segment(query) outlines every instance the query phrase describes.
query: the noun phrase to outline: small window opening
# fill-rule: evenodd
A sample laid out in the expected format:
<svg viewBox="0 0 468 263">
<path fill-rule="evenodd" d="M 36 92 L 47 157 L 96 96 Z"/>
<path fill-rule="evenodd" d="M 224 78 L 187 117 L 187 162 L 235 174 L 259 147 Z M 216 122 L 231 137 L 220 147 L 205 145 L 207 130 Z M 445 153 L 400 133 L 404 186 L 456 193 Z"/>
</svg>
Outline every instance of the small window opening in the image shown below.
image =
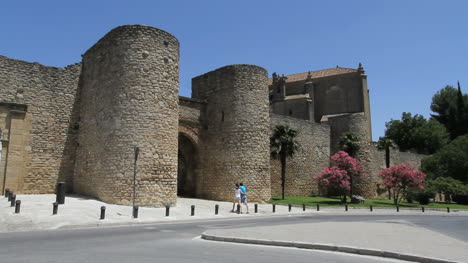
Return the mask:
<svg viewBox="0 0 468 263">
<path fill-rule="evenodd" d="M 221 121 L 224 122 L 224 111 L 222 111 L 221 116 Z"/>
<path fill-rule="evenodd" d="M 293 113 L 291 109 L 289 111 L 289 115 L 292 115 Z"/>
</svg>

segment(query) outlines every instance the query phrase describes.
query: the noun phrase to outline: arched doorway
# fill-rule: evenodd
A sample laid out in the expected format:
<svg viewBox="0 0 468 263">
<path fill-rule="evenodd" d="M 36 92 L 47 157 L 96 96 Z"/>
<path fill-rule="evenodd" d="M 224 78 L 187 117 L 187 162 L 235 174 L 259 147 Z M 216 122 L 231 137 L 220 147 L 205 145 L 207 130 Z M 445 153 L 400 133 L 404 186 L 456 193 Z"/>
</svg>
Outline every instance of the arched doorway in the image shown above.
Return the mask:
<svg viewBox="0 0 468 263">
<path fill-rule="evenodd" d="M 178 138 L 178 166 L 177 195 L 185 197 L 197 197 L 197 181 L 198 155 L 196 145 L 186 136 L 182 133 L 179 133 Z"/>
</svg>

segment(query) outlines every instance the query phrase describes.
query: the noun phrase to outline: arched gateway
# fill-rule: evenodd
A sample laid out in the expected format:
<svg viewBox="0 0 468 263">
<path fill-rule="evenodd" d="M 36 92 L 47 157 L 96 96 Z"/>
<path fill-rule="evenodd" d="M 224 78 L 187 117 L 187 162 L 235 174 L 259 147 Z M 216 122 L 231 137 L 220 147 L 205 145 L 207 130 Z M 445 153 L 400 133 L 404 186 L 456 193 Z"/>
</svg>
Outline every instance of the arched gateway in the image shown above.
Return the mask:
<svg viewBox="0 0 468 263">
<path fill-rule="evenodd" d="M 177 183 L 177 195 L 184 197 L 198 197 L 200 194 L 200 185 L 199 183 L 200 179 L 198 174 L 199 164 L 198 135 L 194 129 L 185 125 L 179 124 L 178 145 L 178 160 Z"/>
</svg>

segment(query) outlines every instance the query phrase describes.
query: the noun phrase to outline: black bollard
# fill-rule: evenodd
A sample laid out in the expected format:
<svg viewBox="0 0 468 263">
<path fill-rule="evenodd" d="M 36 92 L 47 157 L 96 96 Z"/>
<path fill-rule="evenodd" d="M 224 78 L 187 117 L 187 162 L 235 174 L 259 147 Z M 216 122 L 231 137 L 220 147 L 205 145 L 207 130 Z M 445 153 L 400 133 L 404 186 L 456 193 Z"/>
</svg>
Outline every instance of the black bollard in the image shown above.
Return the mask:
<svg viewBox="0 0 468 263">
<path fill-rule="evenodd" d="M 306 205 L 304 204 L 302 204 L 303 211 L 306 211 Z"/>
<path fill-rule="evenodd" d="M 60 204 L 64 204 L 65 200 L 65 182 L 58 182 L 56 188 L 56 202 Z"/>
<path fill-rule="evenodd" d="M 255 203 L 254 208 L 255 213 L 258 213 L 258 204 L 256 204 Z"/>
<path fill-rule="evenodd" d="M 290 204 L 288 204 L 288 212 L 291 212 L 291 209 L 292 205 Z"/>
<path fill-rule="evenodd" d="M 170 213 L 170 207 L 171 206 L 167 205 L 164 207 L 166 208 L 165 211 L 165 216 L 168 217 Z"/>
<path fill-rule="evenodd" d="M 370 210 L 372 213 L 373 209 L 373 206 L 371 204 L 370 206 Z"/>
<path fill-rule="evenodd" d="M 7 188 L 6 187 L 4 196 L 7 197 L 8 197 L 8 194 L 10 190 L 11 189 Z"/>
<path fill-rule="evenodd" d="M 217 203 L 215 206 L 215 215 L 218 215 L 219 210 L 219 206 Z"/>
<path fill-rule="evenodd" d="M 399 205 L 396 206 L 396 211 L 399 212 Z"/>
<path fill-rule="evenodd" d="M 58 204 L 59 203 L 55 202 L 53 204 L 53 215 L 56 215 L 58 211 Z"/>
<path fill-rule="evenodd" d="M 139 207 L 137 206 L 133 206 L 133 218 L 138 218 L 138 213 Z"/>
<path fill-rule="evenodd" d="M 320 205 L 318 204 L 315 206 L 317 207 L 317 211 L 320 211 Z"/>
<path fill-rule="evenodd" d="M 272 207 L 272 212 L 275 213 L 276 211 L 276 204 L 273 204 Z"/>
<path fill-rule="evenodd" d="M 421 207 L 423 214 L 425 212 L 425 208 L 423 207 Z"/>
<path fill-rule="evenodd" d="M 346 213 L 348 210 L 348 206 L 349 205 L 345 204 L 345 209 Z"/>
<path fill-rule="evenodd" d="M 15 206 L 16 198 L 16 194 L 13 194 L 11 197 L 11 202 L 10 206 L 13 207 Z"/>
<path fill-rule="evenodd" d="M 101 206 L 100 215 L 100 220 L 104 220 L 105 218 L 105 214 L 106 208 L 105 206 Z"/>
<path fill-rule="evenodd" d="M 195 214 L 195 205 L 191 205 L 191 216 L 194 216 Z"/>
<path fill-rule="evenodd" d="M 237 204 L 236 213 L 239 214 L 240 214 L 240 206 L 241 205 Z"/>
<path fill-rule="evenodd" d="M 14 203 L 16 203 L 15 209 L 15 213 L 18 213 L 16 214 L 20 213 L 21 200 L 18 200 Z"/>
<path fill-rule="evenodd" d="M 14 192 L 10 190 L 8 193 L 8 202 L 12 201 L 11 200 L 11 196 L 15 193 Z"/>
<path fill-rule="evenodd" d="M 447 207 L 447 213 L 450 213 L 450 207 Z"/>
</svg>

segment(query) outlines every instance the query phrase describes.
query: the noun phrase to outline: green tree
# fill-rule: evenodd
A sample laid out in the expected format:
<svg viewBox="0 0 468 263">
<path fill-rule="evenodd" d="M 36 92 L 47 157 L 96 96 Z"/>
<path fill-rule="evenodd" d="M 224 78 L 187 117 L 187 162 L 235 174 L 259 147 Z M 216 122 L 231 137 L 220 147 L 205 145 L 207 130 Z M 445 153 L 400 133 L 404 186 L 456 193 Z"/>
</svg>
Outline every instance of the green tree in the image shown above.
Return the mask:
<svg viewBox="0 0 468 263">
<path fill-rule="evenodd" d="M 390 166 L 390 148 L 395 149 L 397 146 L 393 140 L 389 138 L 385 137 L 379 137 L 379 140 L 377 145 L 378 149 L 385 150 L 385 158 L 386 168 L 389 168 Z M 391 197 L 391 188 L 389 187 L 387 187 L 388 193 L 388 198 L 390 201 Z"/>
<path fill-rule="evenodd" d="M 453 139 L 457 137 L 468 133 L 468 94 L 464 94 L 462 93 L 460 84 L 458 82 L 458 89 L 455 88 L 449 85 L 439 91 L 433 96 L 430 108 L 435 114 L 430 115 L 437 121 L 445 126 L 450 135 L 450 138 Z"/>
<path fill-rule="evenodd" d="M 464 184 L 460 181 L 454 179 L 450 177 L 439 177 L 435 179 L 427 181 L 427 188 L 437 193 L 439 193 L 440 196 L 444 195 L 447 203 L 450 203 L 453 195 L 459 194 L 464 192 L 466 188 Z"/>
<path fill-rule="evenodd" d="M 271 137 L 270 138 L 270 148 L 271 154 L 274 159 L 280 159 L 281 165 L 281 179 L 282 195 L 282 199 L 284 200 L 286 172 L 286 163 L 287 157 L 291 157 L 297 152 L 299 148 L 299 144 L 296 140 L 297 135 L 297 131 L 293 129 L 286 125 L 277 125 L 274 129 Z"/>
<path fill-rule="evenodd" d="M 427 120 L 422 116 L 417 114 L 413 116 L 409 113 L 403 112 L 401 120 L 392 120 L 386 123 L 385 137 L 394 141 L 402 151 L 413 149 L 415 149 L 420 153 L 428 153 L 430 154 L 435 152 L 448 142 L 448 136 L 445 126 L 434 120 Z"/>
<path fill-rule="evenodd" d="M 438 177 L 451 177 L 464 183 L 468 183 L 468 135 L 463 135 L 458 137 L 448 144 L 443 147 L 436 153 L 431 156 L 424 158 L 421 165 L 422 170 L 427 174 L 430 179 L 434 179 Z"/>
<path fill-rule="evenodd" d="M 344 132 L 340 137 L 338 143 L 339 148 L 349 154 L 351 157 L 356 158 L 356 156 L 360 148 L 360 139 L 358 135 L 354 133 L 350 132 Z"/>
</svg>

